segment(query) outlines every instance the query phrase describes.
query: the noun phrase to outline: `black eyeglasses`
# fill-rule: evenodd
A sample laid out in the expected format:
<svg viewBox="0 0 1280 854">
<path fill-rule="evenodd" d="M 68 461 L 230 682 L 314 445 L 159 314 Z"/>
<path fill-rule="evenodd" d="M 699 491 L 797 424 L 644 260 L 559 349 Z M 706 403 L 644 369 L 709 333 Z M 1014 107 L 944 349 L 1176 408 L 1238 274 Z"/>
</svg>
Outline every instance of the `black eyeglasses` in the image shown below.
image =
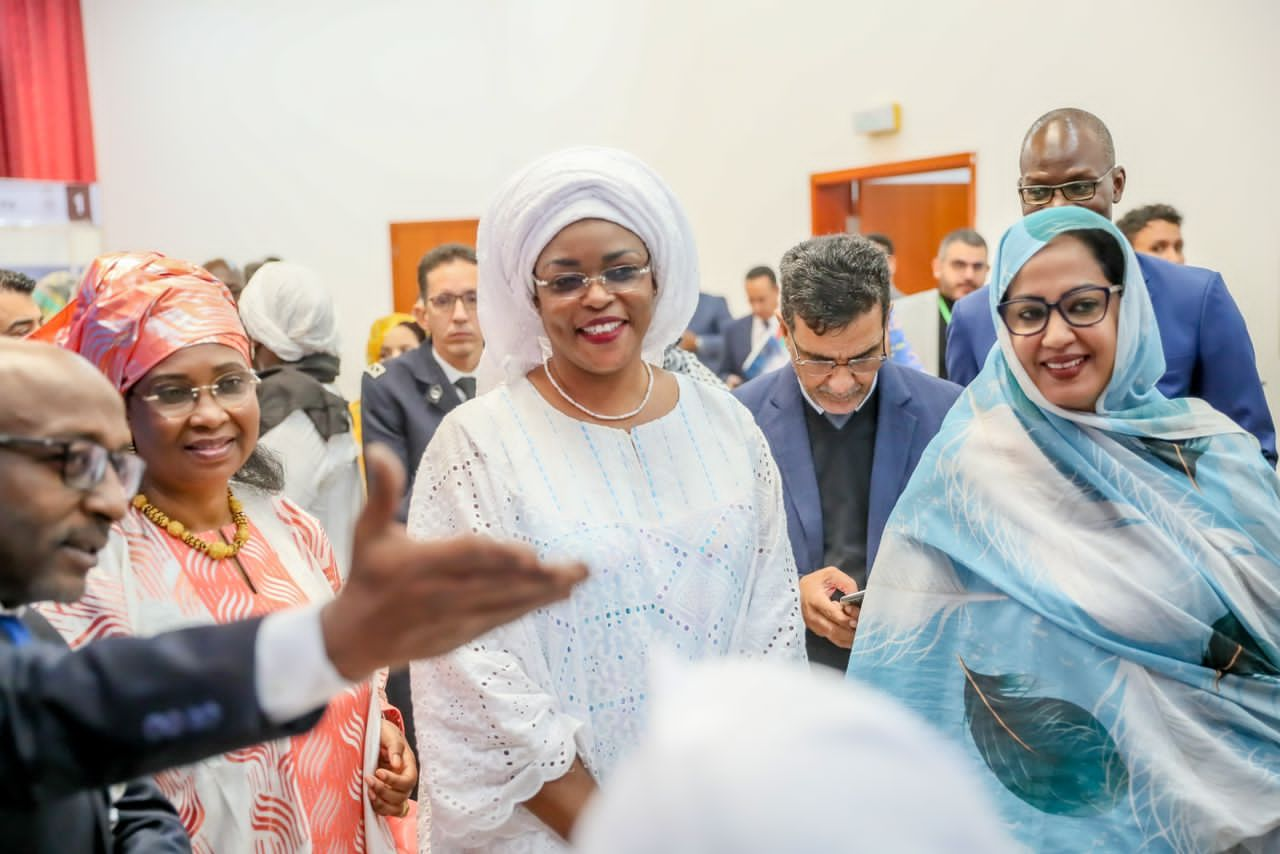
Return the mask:
<svg viewBox="0 0 1280 854">
<path fill-rule="evenodd" d="M 1121 295 L 1124 289 L 1123 285 L 1102 286 L 1098 285 L 1083 285 L 1067 291 L 1058 302 L 1050 302 L 1038 297 L 1023 297 L 1007 300 L 997 304 L 997 309 L 1008 331 L 1013 335 L 1026 336 L 1038 334 L 1047 328 L 1051 312 L 1056 309 L 1067 324 L 1076 328 L 1090 327 L 1102 321 L 1107 313 L 1111 294 Z"/>
<path fill-rule="evenodd" d="M 1024 204 L 1035 206 L 1044 206 L 1052 201 L 1055 191 L 1060 191 L 1065 199 L 1070 202 L 1080 202 L 1092 200 L 1100 183 L 1118 167 L 1114 165 L 1096 179 L 1079 179 L 1055 185 L 1035 185 L 1019 186 L 1018 191 Z"/>
<path fill-rule="evenodd" d="M 60 440 L 56 439 L 0 435 L 0 449 L 8 449 L 44 461 L 59 464 L 64 484 L 73 489 L 88 491 L 97 487 L 104 479 L 108 466 L 114 470 L 127 498 L 138 492 L 146 466 L 144 461 L 133 453 L 124 451 L 111 451 L 98 443 L 85 439 Z"/>
<path fill-rule="evenodd" d="M 547 280 L 533 279 L 535 285 L 557 297 L 576 298 L 584 294 L 592 282 L 599 282 L 611 294 L 630 291 L 638 287 L 651 271 L 651 266 L 621 265 L 603 270 L 598 276 L 588 276 L 583 273 L 566 273 L 555 276 Z"/>
</svg>

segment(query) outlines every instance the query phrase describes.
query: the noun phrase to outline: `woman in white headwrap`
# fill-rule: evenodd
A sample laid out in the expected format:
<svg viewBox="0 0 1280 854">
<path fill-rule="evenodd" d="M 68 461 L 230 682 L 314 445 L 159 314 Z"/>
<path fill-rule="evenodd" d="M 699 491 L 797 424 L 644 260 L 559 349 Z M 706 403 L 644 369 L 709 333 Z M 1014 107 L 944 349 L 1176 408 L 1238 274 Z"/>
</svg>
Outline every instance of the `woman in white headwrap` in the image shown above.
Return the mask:
<svg viewBox="0 0 1280 854">
<path fill-rule="evenodd" d="M 343 579 L 349 566 L 354 524 L 363 503 L 363 486 L 348 404 L 334 385 L 339 369 L 339 342 L 332 295 L 312 270 L 286 261 L 263 264 L 242 291 L 238 304 L 241 319 L 254 345 L 254 361 L 262 381 L 258 388 L 261 417 L 259 445 L 268 449 L 282 462 L 285 474 L 284 494 L 317 518 L 328 535 Z"/>
<path fill-rule="evenodd" d="M 687 660 L 738 654 L 802 661 L 803 647 L 796 583 L 777 468 L 748 412 L 722 390 L 660 369 L 664 349 L 686 329 L 699 291 L 695 249 L 685 212 L 661 178 L 630 154 L 579 147 L 538 160 L 506 184 L 481 221 L 479 236 L 479 318 L 486 345 L 480 383 L 501 385 L 449 413 L 423 456 L 409 514 L 409 531 L 420 538 L 467 532 L 528 543 L 543 557 L 571 557 L 588 563 L 593 575 L 570 600 L 520 620 L 450 655 L 412 665 L 414 704 L 423 767 L 421 840 L 430 840 L 431 851 L 559 852 L 586 799 L 634 744 L 646 697 L 646 666 L 652 649 L 663 646 Z"/>
</svg>

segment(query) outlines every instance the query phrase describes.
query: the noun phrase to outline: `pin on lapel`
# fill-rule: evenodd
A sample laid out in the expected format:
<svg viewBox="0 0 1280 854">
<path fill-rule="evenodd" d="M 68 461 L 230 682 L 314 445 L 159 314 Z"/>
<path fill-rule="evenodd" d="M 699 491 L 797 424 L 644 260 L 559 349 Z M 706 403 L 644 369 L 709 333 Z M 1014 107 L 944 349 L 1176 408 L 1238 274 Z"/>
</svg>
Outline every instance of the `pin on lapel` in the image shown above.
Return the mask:
<svg viewBox="0 0 1280 854">
<path fill-rule="evenodd" d="M 439 403 L 443 396 L 444 392 L 443 387 L 438 384 L 433 384 L 428 390 L 427 397 L 428 401 L 433 404 Z"/>
</svg>

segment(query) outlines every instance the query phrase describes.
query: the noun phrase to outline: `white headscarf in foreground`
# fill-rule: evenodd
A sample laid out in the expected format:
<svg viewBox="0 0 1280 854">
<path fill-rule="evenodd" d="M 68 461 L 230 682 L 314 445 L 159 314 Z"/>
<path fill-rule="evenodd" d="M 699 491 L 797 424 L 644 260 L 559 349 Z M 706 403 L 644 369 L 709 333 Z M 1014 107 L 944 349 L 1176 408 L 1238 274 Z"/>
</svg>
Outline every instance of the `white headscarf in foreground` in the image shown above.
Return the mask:
<svg viewBox="0 0 1280 854">
<path fill-rule="evenodd" d="M 655 673 L 647 731 L 635 754 L 622 762 L 579 820 L 574 849 L 585 854 L 746 854 L 786 852 L 912 852 L 916 854 L 1003 854 L 1020 850 L 1005 836 L 995 812 L 957 750 L 905 709 L 865 686 L 843 682 L 836 675 L 743 660 L 719 659 L 687 667 L 668 662 Z"/>
<path fill-rule="evenodd" d="M 479 321 L 486 346 L 478 372 L 481 391 L 524 375 L 543 360 L 546 339 L 540 318 L 533 304 L 533 270 L 537 257 L 561 229 L 586 218 L 610 221 L 633 232 L 645 243 L 657 288 L 652 319 L 643 341 L 643 359 L 661 366 L 664 348 L 682 335 L 695 310 L 699 285 L 696 248 L 687 216 L 671 189 L 649 166 L 627 152 L 599 147 L 576 147 L 545 156 L 520 171 L 499 192 L 480 221 L 477 245 Z"/>
<path fill-rule="evenodd" d="M 286 262 L 271 262 L 261 266 L 241 293 L 238 305 L 244 327 L 253 340 L 267 347 L 284 361 L 293 362 L 317 353 L 339 356 L 340 340 L 336 325 L 333 297 L 313 271 L 300 265 Z"/>
</svg>

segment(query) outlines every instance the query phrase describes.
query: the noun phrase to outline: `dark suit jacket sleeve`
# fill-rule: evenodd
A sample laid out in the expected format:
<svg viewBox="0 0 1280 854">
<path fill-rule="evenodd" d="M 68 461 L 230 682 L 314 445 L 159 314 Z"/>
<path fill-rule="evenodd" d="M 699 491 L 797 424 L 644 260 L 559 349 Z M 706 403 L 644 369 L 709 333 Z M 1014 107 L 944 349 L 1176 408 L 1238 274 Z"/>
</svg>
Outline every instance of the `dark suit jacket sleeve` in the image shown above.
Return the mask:
<svg viewBox="0 0 1280 854">
<path fill-rule="evenodd" d="M 1214 274 L 1205 292 L 1199 325 L 1198 355 L 1191 393 L 1202 398 L 1258 438 L 1264 454 L 1274 467 L 1277 459 L 1275 429 L 1258 374 L 1254 350 L 1244 319 L 1219 274 Z"/>
<path fill-rule="evenodd" d="M 978 352 L 984 324 L 980 324 L 981 318 L 977 316 L 985 307 L 985 291 L 978 291 L 984 295 L 977 303 L 972 301 L 973 295 L 967 296 L 955 304 L 951 321 L 947 330 L 946 361 L 948 380 L 963 386 L 968 385 L 980 372 L 990 347 L 991 341 Z"/>
<path fill-rule="evenodd" d="M 258 707 L 255 684 L 255 645 L 260 619 L 218 626 L 198 627 L 147 638 L 110 638 L 69 653 L 46 645 L 0 646 L 0 804 L 10 807 L 39 804 L 74 792 L 148 774 L 260 742 L 305 731 L 319 719 L 320 711 L 283 725 L 271 724 Z"/>
<path fill-rule="evenodd" d="M 394 452 L 407 474 L 412 473 L 418 461 L 409 459 L 408 441 L 402 413 L 389 385 L 365 374 L 362 378 L 362 443 L 366 449 L 373 443 L 382 444 Z"/>
<path fill-rule="evenodd" d="M 188 854 L 192 851 L 189 837 L 174 808 L 150 779 L 141 778 L 129 784 L 124 793 L 113 805 L 118 814 L 118 820 L 113 828 L 114 850 L 117 854 Z"/>
<path fill-rule="evenodd" d="M 698 333 L 699 342 L 698 355 L 710 364 L 720 365 L 723 361 L 724 345 L 724 334 L 728 327 L 733 322 L 733 317 L 728 308 L 727 302 L 722 298 L 717 298 L 714 303 L 715 308 L 704 332 Z"/>
</svg>

